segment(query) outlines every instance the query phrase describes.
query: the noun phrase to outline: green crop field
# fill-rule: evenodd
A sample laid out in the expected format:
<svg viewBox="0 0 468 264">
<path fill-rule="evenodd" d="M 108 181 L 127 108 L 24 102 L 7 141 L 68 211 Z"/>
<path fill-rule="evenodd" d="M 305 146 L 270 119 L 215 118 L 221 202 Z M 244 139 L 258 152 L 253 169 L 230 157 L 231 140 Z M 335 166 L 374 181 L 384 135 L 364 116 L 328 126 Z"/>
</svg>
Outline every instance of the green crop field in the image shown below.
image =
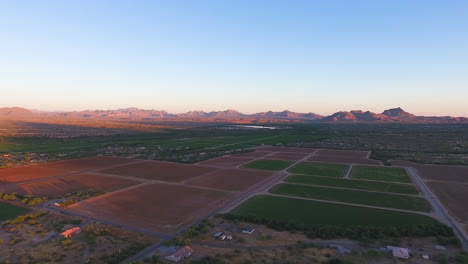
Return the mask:
<svg viewBox="0 0 468 264">
<path fill-rule="evenodd" d="M 284 169 L 291 165 L 293 163 L 290 161 L 274 160 L 270 160 L 264 159 L 266 160 L 256 160 L 247 164 L 242 167 L 246 168 L 257 169 L 268 170 L 279 171 Z"/>
<path fill-rule="evenodd" d="M 294 183 L 310 184 L 315 185 L 328 186 L 346 188 L 360 189 L 364 190 L 377 191 L 397 193 L 408 194 L 418 194 L 418 191 L 414 185 L 394 183 L 378 182 L 368 181 L 362 180 L 344 179 L 340 179 L 328 177 L 305 175 L 290 175 L 286 180 L 287 182 Z"/>
<path fill-rule="evenodd" d="M 435 224 L 437 221 L 429 217 L 416 214 L 385 210 L 320 202 L 265 195 L 259 195 L 251 198 L 237 207 L 231 212 L 235 215 L 240 215 L 247 216 L 251 215 L 256 217 L 281 221 L 310 225 L 329 225 L 352 226 L 372 226 L 385 227 L 418 224 Z"/>
<path fill-rule="evenodd" d="M 296 165 L 289 169 L 290 172 L 298 174 L 316 175 L 321 176 L 338 177 L 342 177 L 345 173 L 348 167 L 347 165 L 333 164 L 324 163 L 308 162 L 303 162 Z"/>
<path fill-rule="evenodd" d="M 425 198 L 418 197 L 399 195 L 384 193 L 375 193 L 371 192 L 328 188 L 324 187 L 302 185 L 290 184 L 279 184 L 270 189 L 270 192 L 274 194 L 287 195 L 308 198 L 335 201 L 374 206 L 393 208 L 399 209 L 419 211 L 430 211 L 431 207 Z"/>
<path fill-rule="evenodd" d="M 400 168 L 382 167 L 360 166 L 353 166 L 350 176 L 351 178 L 362 179 L 375 180 L 382 181 L 397 182 L 410 183 L 412 182 L 406 173 L 404 169 Z"/>
<path fill-rule="evenodd" d="M 0 202 L 0 221 L 8 220 L 16 217 L 23 214 L 27 213 L 29 210 L 25 208 L 18 206 L 13 205 L 8 203 Z"/>
</svg>

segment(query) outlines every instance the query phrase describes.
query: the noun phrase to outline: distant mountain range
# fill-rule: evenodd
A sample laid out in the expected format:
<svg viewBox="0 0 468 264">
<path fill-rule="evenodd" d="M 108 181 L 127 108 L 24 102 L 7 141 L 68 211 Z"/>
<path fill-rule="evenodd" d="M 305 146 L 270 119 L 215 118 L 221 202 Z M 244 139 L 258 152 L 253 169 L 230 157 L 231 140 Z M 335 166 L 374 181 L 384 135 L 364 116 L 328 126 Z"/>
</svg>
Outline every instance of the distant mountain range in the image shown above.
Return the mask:
<svg viewBox="0 0 468 264">
<path fill-rule="evenodd" d="M 416 116 L 403 110 L 399 107 L 386 110 L 379 114 L 368 111 L 355 110 L 347 112 L 343 111 L 337 112 L 329 116 L 323 116 L 313 113 L 297 113 L 289 111 L 275 112 L 270 111 L 257 113 L 249 115 L 241 113 L 235 110 L 215 111 L 210 112 L 198 111 L 192 111 L 185 113 L 177 114 L 169 113 L 163 110 L 147 110 L 135 108 L 129 108 L 113 110 L 94 110 L 63 112 L 51 112 L 35 110 L 30 110 L 18 107 L 13 107 L 9 108 L 0 108 L 0 117 L 10 119 L 47 118 L 82 119 L 130 120 L 151 121 L 163 120 L 172 121 L 189 121 L 212 122 L 246 122 L 250 123 L 257 122 L 303 122 L 307 121 L 320 122 L 340 122 L 344 123 L 361 122 L 398 122 L 421 123 L 468 123 L 468 118 L 464 117 L 452 117 L 448 116 L 436 117 Z"/>
</svg>

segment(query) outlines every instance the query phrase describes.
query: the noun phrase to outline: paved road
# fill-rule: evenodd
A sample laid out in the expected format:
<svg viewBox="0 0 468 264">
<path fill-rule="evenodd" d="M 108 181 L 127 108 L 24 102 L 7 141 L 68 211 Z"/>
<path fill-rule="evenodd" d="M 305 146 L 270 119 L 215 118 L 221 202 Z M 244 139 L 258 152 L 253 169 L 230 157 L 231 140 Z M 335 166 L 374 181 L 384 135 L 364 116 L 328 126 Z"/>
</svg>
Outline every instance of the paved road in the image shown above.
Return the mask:
<svg viewBox="0 0 468 264">
<path fill-rule="evenodd" d="M 460 240 L 464 249 L 468 251 L 468 239 L 462 228 L 449 214 L 447 210 L 439 200 L 432 192 L 429 188 L 416 172 L 414 168 L 410 167 L 405 167 L 406 170 L 415 183 L 419 186 L 427 200 L 430 202 L 433 208 L 438 219 L 450 226 L 454 231 L 457 236 Z"/>
</svg>

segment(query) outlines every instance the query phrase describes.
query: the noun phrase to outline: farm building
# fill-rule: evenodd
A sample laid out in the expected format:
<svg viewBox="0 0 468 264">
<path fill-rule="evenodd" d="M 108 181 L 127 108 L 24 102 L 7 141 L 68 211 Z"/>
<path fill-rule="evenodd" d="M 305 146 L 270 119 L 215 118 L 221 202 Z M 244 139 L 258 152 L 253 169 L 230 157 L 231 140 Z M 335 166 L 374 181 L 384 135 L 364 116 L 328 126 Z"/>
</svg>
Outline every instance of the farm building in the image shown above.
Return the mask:
<svg viewBox="0 0 468 264">
<path fill-rule="evenodd" d="M 216 232 L 218 233 L 214 234 L 213 238 L 216 239 L 217 239 L 224 235 L 224 232 Z"/>
<path fill-rule="evenodd" d="M 407 248 L 403 248 L 390 246 L 387 246 L 387 249 L 391 251 L 394 257 L 396 257 L 404 259 L 408 259 L 409 257 L 409 252 Z"/>
<path fill-rule="evenodd" d="M 175 262 L 179 262 L 186 258 L 187 258 L 192 255 L 193 251 L 193 249 L 192 248 L 188 246 L 184 246 L 175 252 L 171 255 L 165 257 L 167 260 Z"/>
<path fill-rule="evenodd" d="M 252 234 L 255 230 L 255 229 L 251 227 L 247 227 L 242 229 L 242 233 L 247 234 Z"/>
<path fill-rule="evenodd" d="M 61 237 L 68 238 L 80 233 L 81 231 L 80 227 L 73 227 L 75 228 L 71 228 L 65 231 L 60 234 Z"/>
</svg>

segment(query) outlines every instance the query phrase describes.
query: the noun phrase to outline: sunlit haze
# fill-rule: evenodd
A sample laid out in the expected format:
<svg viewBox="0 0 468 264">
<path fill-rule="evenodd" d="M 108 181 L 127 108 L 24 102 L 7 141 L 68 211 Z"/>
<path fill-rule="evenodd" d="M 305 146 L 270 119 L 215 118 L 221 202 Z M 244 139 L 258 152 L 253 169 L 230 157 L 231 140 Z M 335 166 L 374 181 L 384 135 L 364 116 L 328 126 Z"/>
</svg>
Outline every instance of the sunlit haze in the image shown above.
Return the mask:
<svg viewBox="0 0 468 264">
<path fill-rule="evenodd" d="M 234 109 L 246 113 L 289 110 L 299 112 L 311 112 L 327 115 L 337 111 L 359 109 L 379 112 L 396 106 L 417 115 L 435 115 L 468 116 L 468 1 L 373 1 L 255 1 L 0 1 L 0 90 L 0 107 L 18 106 L 32 109 L 55 110 L 115 109 L 129 107 L 165 110 L 176 113 L 197 110 L 208 111 Z"/>
</svg>

